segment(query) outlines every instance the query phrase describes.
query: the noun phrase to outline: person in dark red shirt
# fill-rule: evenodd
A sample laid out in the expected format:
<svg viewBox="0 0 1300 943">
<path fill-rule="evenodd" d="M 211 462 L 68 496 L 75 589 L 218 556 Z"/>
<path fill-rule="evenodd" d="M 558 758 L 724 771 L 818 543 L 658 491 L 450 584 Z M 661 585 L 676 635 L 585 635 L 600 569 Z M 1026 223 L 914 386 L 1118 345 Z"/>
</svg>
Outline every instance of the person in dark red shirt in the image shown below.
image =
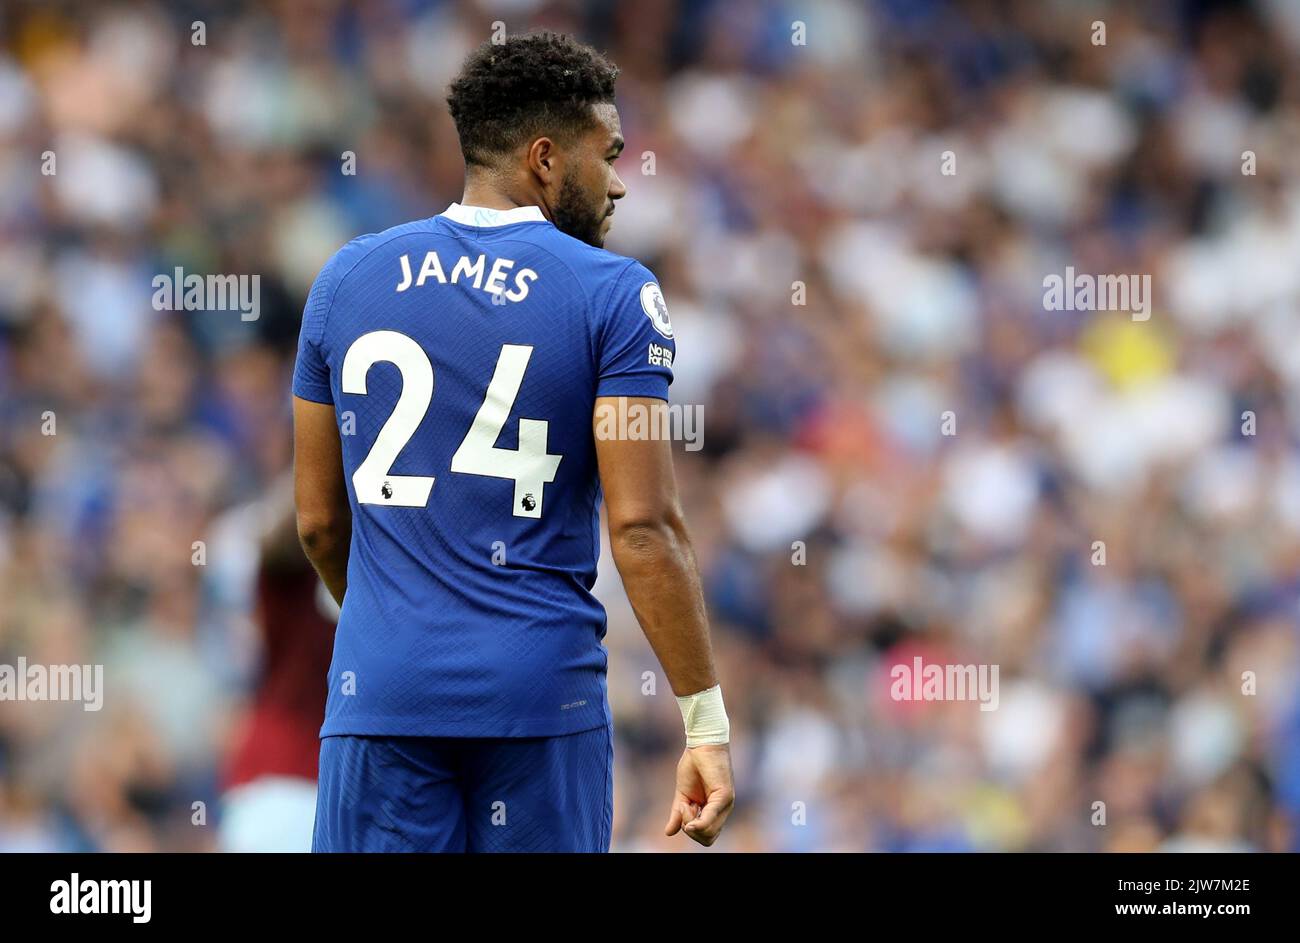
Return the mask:
<svg viewBox="0 0 1300 943">
<path fill-rule="evenodd" d="M 260 543 L 254 595 L 254 619 L 263 642 L 260 677 L 249 712 L 237 734 L 224 778 L 220 843 L 222 851 L 305 852 L 311 849 L 319 755 L 319 731 L 324 715 L 330 661 L 338 609 L 302 552 L 298 539 L 291 497 L 279 490 L 271 500 L 275 511 Z"/>
</svg>

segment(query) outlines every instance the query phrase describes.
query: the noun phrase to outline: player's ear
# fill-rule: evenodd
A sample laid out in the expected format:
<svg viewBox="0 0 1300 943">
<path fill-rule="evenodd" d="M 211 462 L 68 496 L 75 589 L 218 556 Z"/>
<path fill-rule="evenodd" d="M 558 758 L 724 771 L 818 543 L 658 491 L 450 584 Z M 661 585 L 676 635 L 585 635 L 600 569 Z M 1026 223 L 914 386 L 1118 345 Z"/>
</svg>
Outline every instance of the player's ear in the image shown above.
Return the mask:
<svg viewBox="0 0 1300 943">
<path fill-rule="evenodd" d="M 528 162 L 530 169 L 545 183 L 550 183 L 552 179 L 558 172 L 557 150 L 552 140 L 548 137 L 542 136 L 533 141 L 529 149 Z"/>
</svg>

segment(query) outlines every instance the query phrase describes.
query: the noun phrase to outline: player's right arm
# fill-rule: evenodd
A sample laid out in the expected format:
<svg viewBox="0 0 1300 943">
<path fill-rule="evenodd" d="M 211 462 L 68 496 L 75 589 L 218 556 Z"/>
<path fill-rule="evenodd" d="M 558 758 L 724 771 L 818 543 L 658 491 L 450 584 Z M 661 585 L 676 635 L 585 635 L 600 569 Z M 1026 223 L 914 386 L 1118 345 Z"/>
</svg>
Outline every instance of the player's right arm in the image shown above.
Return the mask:
<svg viewBox="0 0 1300 943">
<path fill-rule="evenodd" d="M 665 832 L 670 836 L 681 830 L 701 844 L 710 845 L 716 840 L 735 801 L 728 730 L 712 656 L 705 605 L 698 568 L 677 495 L 669 439 L 616 439 L 601 435 L 601 412 L 619 408 L 616 397 L 597 398 L 594 421 L 597 457 L 607 511 L 612 553 L 634 612 L 681 705 L 687 728 L 687 748 L 678 764 L 676 790 Z M 663 400 L 629 396 L 623 408 L 638 409 L 663 408 Z"/>
<path fill-rule="evenodd" d="M 333 406 L 307 400 L 294 396 L 294 476 L 297 531 L 303 550 L 334 599 L 341 607 L 346 590 L 352 525 L 352 519 L 342 461 L 341 443 Z"/>
<path fill-rule="evenodd" d="M 346 588 L 352 522 L 342 458 L 342 447 L 335 413 L 331 373 L 323 347 L 325 325 L 335 288 L 335 273 L 338 259 L 355 241 L 327 262 L 312 285 L 303 314 L 292 383 L 294 430 L 294 495 L 297 529 L 302 548 L 336 602 L 341 606 Z"/>
</svg>

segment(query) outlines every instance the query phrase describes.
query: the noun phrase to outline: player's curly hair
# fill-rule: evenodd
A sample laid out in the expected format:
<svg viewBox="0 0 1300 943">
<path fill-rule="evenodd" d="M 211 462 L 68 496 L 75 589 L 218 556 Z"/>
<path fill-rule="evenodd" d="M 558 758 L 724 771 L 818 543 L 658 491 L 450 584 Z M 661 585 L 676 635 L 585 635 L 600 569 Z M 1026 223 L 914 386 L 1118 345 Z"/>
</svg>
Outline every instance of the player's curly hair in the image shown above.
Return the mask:
<svg viewBox="0 0 1300 943">
<path fill-rule="evenodd" d="M 507 38 L 503 44 L 484 43 L 468 56 L 458 77 L 452 82 L 447 100 L 467 165 L 493 166 L 497 159 L 536 135 L 547 134 L 566 146 L 593 125 L 590 105 L 613 101 L 615 82 L 620 70 L 596 50 L 566 35 L 545 31 Z"/>
</svg>

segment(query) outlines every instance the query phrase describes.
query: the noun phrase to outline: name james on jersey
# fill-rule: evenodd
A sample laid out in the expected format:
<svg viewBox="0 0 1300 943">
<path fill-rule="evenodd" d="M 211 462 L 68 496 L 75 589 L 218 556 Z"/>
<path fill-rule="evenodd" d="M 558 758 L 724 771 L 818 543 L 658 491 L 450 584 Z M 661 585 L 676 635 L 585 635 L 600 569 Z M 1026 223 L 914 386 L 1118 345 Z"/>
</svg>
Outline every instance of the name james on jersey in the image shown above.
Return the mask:
<svg viewBox="0 0 1300 943">
<path fill-rule="evenodd" d="M 507 301 L 516 302 L 524 300 L 528 295 L 530 281 L 534 281 L 539 277 L 537 272 L 530 268 L 523 268 L 514 273 L 514 291 L 505 291 L 505 279 L 516 264 L 514 260 L 498 258 L 494 261 L 485 283 L 484 276 L 487 266 L 487 255 L 481 253 L 471 261 L 471 256 L 463 255 L 456 261 L 448 278 L 436 251 L 430 250 L 425 255 L 418 273 L 413 276 L 409 254 L 404 254 L 400 257 L 401 279 L 395 287 L 396 292 L 401 293 L 413 286 L 422 287 L 429 278 L 435 278 L 439 284 L 456 284 L 463 275 L 467 282 L 472 276 L 473 287 L 494 295 L 502 294 Z"/>
</svg>

